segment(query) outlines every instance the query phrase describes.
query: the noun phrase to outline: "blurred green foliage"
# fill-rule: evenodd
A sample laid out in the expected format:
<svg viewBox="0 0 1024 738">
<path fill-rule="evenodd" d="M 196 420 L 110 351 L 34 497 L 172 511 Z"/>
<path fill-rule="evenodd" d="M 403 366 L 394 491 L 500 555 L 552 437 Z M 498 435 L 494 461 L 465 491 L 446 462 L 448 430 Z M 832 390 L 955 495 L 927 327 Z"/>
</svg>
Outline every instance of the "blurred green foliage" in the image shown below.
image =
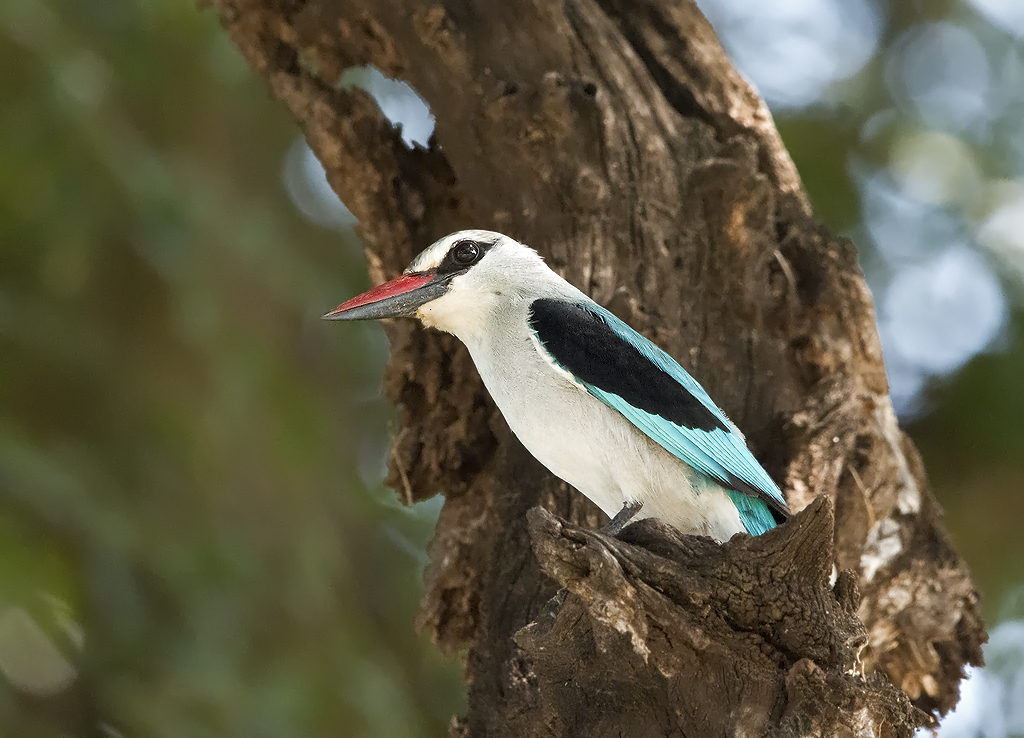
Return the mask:
<svg viewBox="0 0 1024 738">
<path fill-rule="evenodd" d="M 930 482 L 943 505 L 946 523 L 969 567 L 983 597 L 983 610 L 993 625 L 997 620 L 1024 617 L 1024 537 L 1020 532 L 1024 514 L 1024 312 L 1014 312 L 1003 352 L 979 356 L 947 382 L 933 390 L 934 410 L 908 427 L 928 468 Z"/>
<path fill-rule="evenodd" d="M 297 128 L 244 63 L 210 13 L 173 0 L 139 3 L 6 0 L 0 5 L 0 90 L 0 504 L 0 736 L 86 735 L 167 736 L 438 736 L 463 699 L 458 667 L 412 631 L 423 566 L 438 500 L 407 510 L 381 484 L 388 417 L 377 391 L 387 346 L 377 326 L 352 326 L 342 334 L 324 329 L 318 314 L 366 285 L 364 258 L 352 232 L 324 230 L 304 220 L 286 197 L 280 173 Z M 977 575 L 991 612 L 1024 571 L 1019 521 L 1024 518 L 1024 395 L 1020 393 L 1024 321 L 1016 312 L 1000 352 L 980 356 L 954 376 L 931 386 L 928 410 L 911 426 L 947 511 L 950 528 Z M 854 117 L 845 109 L 789 111 L 779 123 L 822 218 L 839 231 L 855 229 L 860 216 L 857 188 L 847 165 L 851 150 L 870 157 L 860 134 L 871 106 Z M 884 97 L 881 64 L 874 61 L 855 81 L 878 106 Z M 892 14 L 888 35 L 923 19 Z"/>
<path fill-rule="evenodd" d="M 317 316 L 366 284 L 364 258 L 353 234 L 324 231 L 303 221 L 281 188 L 282 157 L 297 134 L 293 121 L 254 77 L 209 12 L 168 0 L 140 4 L 7 0 L 0 8 L 0 62 L 4 103 L 0 110 L 0 579 L 0 731 L 0 736 L 95 735 L 97 725 L 127 736 L 439 735 L 462 698 L 459 670 L 412 630 L 426 548 L 438 505 L 406 510 L 381 485 L 387 419 L 377 388 L 387 348 L 378 328 L 354 326 L 342 338 L 325 330 Z M 48 662 L 35 647 L 47 638 L 60 649 Z M 61 682 L 69 663 L 77 676 L 69 686 Z M 24 614 L 44 632 L 33 639 Z"/>
</svg>

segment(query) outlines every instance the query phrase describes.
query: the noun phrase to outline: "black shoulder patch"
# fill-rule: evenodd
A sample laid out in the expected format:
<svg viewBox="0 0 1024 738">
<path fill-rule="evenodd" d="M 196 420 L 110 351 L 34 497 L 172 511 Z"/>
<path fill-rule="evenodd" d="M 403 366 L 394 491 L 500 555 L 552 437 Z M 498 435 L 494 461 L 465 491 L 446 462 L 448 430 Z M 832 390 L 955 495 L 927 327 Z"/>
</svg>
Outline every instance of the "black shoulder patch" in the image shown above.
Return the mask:
<svg viewBox="0 0 1024 738">
<path fill-rule="evenodd" d="M 584 382 L 616 395 L 637 408 L 662 417 L 683 427 L 709 431 L 718 428 L 728 432 L 729 428 L 673 377 L 647 359 L 636 347 L 616 333 L 600 315 L 578 304 L 542 297 L 531 304 L 530 324 L 545 348 L 559 364 Z"/>
</svg>

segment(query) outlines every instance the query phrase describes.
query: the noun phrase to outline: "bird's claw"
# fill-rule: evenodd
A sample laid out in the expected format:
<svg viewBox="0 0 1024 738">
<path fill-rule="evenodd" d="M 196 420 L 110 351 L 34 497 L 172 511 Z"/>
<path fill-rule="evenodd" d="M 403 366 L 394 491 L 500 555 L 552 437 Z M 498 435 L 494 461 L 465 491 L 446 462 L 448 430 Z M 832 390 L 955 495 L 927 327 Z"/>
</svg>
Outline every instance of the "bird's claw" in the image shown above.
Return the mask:
<svg viewBox="0 0 1024 738">
<path fill-rule="evenodd" d="M 623 506 L 621 510 L 613 517 L 609 523 L 598 530 L 599 532 L 616 538 L 626 525 L 632 520 L 642 507 L 643 503 L 639 501 L 627 501 Z"/>
</svg>

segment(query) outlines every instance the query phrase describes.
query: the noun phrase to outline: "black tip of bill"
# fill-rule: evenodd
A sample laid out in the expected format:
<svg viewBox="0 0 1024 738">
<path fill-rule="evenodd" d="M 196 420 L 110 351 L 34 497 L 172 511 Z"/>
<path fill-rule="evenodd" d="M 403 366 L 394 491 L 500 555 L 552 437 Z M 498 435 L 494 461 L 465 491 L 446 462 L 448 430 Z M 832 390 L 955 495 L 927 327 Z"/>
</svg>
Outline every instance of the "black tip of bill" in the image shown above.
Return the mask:
<svg viewBox="0 0 1024 738">
<path fill-rule="evenodd" d="M 352 318 L 344 313 L 346 312 L 341 311 L 337 308 L 332 310 L 325 313 L 321 316 L 321 319 L 328 320 L 348 320 Z"/>
</svg>

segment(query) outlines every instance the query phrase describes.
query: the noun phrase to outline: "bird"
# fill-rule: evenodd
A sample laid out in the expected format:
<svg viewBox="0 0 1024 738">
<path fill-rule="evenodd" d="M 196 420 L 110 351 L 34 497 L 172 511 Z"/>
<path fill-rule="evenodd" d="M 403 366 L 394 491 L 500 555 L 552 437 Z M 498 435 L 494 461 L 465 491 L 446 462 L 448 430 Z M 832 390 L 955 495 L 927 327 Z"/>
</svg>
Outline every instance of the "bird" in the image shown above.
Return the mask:
<svg viewBox="0 0 1024 738">
<path fill-rule="evenodd" d="M 424 325 L 455 335 L 467 348 L 483 382 L 514 435 L 541 464 L 591 500 L 611 519 L 602 530 L 615 536 L 633 520 L 654 516 L 685 534 L 704 535 L 723 542 L 739 532 L 759 536 L 791 516 L 779 487 L 749 451 L 743 434 L 685 369 L 671 356 L 552 270 L 534 249 L 500 233 L 487 230 L 462 230 L 441 238 L 422 251 L 398 277 L 346 301 L 322 316 L 329 320 L 416 318 Z"/>
</svg>

